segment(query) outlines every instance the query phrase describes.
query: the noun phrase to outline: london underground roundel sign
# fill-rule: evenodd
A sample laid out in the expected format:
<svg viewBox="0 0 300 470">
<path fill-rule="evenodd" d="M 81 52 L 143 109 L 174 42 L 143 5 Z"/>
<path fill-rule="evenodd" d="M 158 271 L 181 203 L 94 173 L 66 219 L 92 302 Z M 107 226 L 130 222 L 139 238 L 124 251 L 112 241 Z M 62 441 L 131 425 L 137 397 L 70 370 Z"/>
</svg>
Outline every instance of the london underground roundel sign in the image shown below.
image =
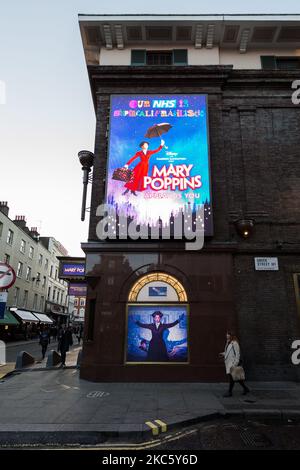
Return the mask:
<svg viewBox="0 0 300 470">
<path fill-rule="evenodd" d="M 5 263 L 0 263 L 0 289 L 7 289 L 11 287 L 15 282 L 16 278 L 16 275 L 14 269 L 9 265 Z"/>
</svg>

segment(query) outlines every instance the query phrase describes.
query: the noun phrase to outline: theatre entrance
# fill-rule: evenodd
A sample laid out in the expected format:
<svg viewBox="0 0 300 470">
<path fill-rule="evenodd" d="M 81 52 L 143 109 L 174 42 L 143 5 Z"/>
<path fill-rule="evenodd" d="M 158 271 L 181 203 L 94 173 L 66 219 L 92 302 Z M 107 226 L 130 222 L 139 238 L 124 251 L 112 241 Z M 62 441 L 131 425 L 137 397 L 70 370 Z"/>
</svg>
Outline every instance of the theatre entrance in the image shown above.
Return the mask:
<svg viewBox="0 0 300 470">
<path fill-rule="evenodd" d="M 187 294 L 182 284 L 173 276 L 160 272 L 145 275 L 136 281 L 129 293 L 126 311 L 126 338 L 124 363 L 129 365 L 146 364 L 144 365 L 157 364 L 164 365 L 189 364 L 189 308 Z"/>
<path fill-rule="evenodd" d="M 88 286 L 87 317 L 80 374 L 81 378 L 98 381 L 119 382 L 209 382 L 225 380 L 224 365 L 218 356 L 224 347 L 226 331 L 230 328 L 236 330 L 236 319 L 233 292 L 232 257 L 229 253 L 202 253 L 196 257 L 192 252 L 178 253 L 174 252 L 163 252 L 160 256 L 160 264 L 156 253 L 147 256 L 143 253 L 107 253 L 92 255 L 87 262 L 87 282 Z"/>
</svg>

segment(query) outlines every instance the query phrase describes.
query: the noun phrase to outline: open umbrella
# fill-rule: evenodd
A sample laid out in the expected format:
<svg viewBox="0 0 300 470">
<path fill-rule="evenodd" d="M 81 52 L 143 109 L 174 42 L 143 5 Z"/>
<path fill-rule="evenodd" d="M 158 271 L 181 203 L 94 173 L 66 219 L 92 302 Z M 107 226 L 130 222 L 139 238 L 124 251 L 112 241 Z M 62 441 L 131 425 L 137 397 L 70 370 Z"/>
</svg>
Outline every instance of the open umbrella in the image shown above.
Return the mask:
<svg viewBox="0 0 300 470">
<path fill-rule="evenodd" d="M 150 127 L 145 135 L 146 139 L 147 138 L 161 137 L 161 135 L 166 133 L 173 127 L 168 123 L 159 123 L 161 124 L 156 124 Z M 165 148 L 167 148 L 166 145 Z"/>
</svg>

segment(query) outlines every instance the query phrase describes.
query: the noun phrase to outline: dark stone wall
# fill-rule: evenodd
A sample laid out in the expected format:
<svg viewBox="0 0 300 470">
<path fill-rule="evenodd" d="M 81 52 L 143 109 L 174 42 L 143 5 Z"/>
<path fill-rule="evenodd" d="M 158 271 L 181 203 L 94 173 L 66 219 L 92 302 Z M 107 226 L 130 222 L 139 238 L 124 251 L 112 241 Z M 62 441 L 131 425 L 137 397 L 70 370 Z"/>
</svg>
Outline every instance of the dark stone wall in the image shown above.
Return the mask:
<svg viewBox="0 0 300 470">
<path fill-rule="evenodd" d="M 297 72 L 249 71 L 233 70 L 229 67 L 157 67 L 141 68 L 92 66 L 89 70 L 97 117 L 95 145 L 95 163 L 93 179 L 89 241 L 84 248 L 89 259 L 98 259 L 89 273 L 89 295 L 97 299 L 96 324 L 96 339 L 91 343 L 85 343 L 82 372 L 82 377 L 112 380 L 134 380 L 135 374 L 124 368 L 121 351 L 108 338 L 111 327 L 116 336 L 115 344 L 124 342 L 124 317 L 126 298 L 117 299 L 115 290 L 105 288 L 106 273 L 103 258 L 117 253 L 134 257 L 134 252 L 159 258 L 159 262 L 147 264 L 148 269 L 173 270 L 184 273 L 184 284 L 193 286 L 190 302 L 194 326 L 191 341 L 197 343 L 197 336 L 203 340 L 198 359 L 196 352 L 189 372 L 184 372 L 185 380 L 219 380 L 222 376 L 221 369 L 213 358 L 218 349 L 223 348 L 223 336 L 228 325 L 235 325 L 235 317 L 249 378 L 277 380 L 296 379 L 298 370 L 290 362 L 292 340 L 300 337 L 299 316 L 297 312 L 292 274 L 300 271 L 300 176 L 299 159 L 300 137 L 300 107 L 291 104 L 292 82 L 300 78 Z M 98 243 L 95 230 L 98 219 L 95 215 L 97 205 L 104 199 L 110 93 L 155 93 L 208 93 L 212 191 L 213 197 L 214 237 L 206 241 L 205 248 L 199 253 L 188 254 L 181 243 L 142 244 Z M 221 320 L 218 288 L 204 301 L 201 295 L 205 275 L 212 275 L 214 286 L 218 285 L 218 270 L 223 271 L 226 265 L 229 301 L 223 309 L 227 314 Z M 254 256 L 278 256 L 280 268 L 279 272 L 257 272 L 254 268 Z M 254 234 L 247 240 L 240 239 L 233 223 L 241 217 L 255 220 Z M 119 284 L 144 271 L 143 264 L 135 270 L 136 262 L 128 261 L 128 273 L 118 272 L 111 274 Z M 111 360 L 119 370 L 111 376 L 100 367 Z M 102 313 L 113 309 L 105 307 L 108 302 L 116 313 L 116 323 Z M 154 369 L 144 380 L 154 380 L 161 375 Z M 204 304 L 207 314 L 202 318 L 200 313 Z"/>
</svg>

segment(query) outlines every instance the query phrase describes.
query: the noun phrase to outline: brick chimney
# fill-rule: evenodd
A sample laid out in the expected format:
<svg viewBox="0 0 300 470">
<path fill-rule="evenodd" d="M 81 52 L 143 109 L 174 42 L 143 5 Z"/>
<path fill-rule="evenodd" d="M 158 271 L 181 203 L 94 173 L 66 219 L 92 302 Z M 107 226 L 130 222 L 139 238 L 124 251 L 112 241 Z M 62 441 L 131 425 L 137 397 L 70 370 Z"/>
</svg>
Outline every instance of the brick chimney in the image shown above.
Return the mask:
<svg viewBox="0 0 300 470">
<path fill-rule="evenodd" d="M 38 227 L 31 227 L 30 232 L 31 233 L 29 233 L 32 238 L 37 241 L 39 240 L 40 233 L 39 235 L 37 228 Z"/>
<path fill-rule="evenodd" d="M 19 215 L 21 216 L 16 216 L 14 221 L 13 221 L 15 225 L 16 225 L 22 229 L 24 229 L 26 226 L 26 219 L 24 215 Z"/>
<path fill-rule="evenodd" d="M 8 218 L 9 211 L 8 202 L 6 201 L 0 201 L 0 211 L 6 215 Z"/>
</svg>

